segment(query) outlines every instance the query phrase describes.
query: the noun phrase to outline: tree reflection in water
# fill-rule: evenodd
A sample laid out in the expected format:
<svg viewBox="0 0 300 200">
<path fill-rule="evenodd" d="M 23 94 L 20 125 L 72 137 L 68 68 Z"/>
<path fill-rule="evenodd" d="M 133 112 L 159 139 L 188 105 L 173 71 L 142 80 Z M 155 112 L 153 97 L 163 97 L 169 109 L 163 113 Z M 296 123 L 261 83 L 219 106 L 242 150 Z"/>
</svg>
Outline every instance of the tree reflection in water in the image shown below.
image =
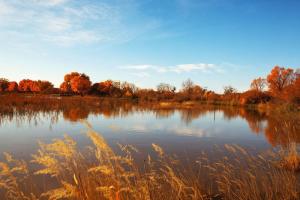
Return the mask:
<svg viewBox="0 0 300 200">
<path fill-rule="evenodd" d="M 299 113 L 289 113 L 277 115 L 264 111 L 259 110 L 234 107 L 206 106 L 203 106 L 195 108 L 181 108 L 177 109 L 169 108 L 162 108 L 152 104 L 145 104 L 141 105 L 137 103 L 133 103 L 128 101 L 112 100 L 105 100 L 97 101 L 85 99 L 84 103 L 81 99 L 75 100 L 72 99 L 72 103 L 67 100 L 60 100 L 59 104 L 45 101 L 37 105 L 32 105 L 29 103 L 25 103 L 7 106 L 1 106 L 0 111 L 0 126 L 9 121 L 15 121 L 17 125 L 23 124 L 25 122 L 36 124 L 46 117 L 50 120 L 52 124 L 57 123 L 59 117 L 61 114 L 66 121 L 77 122 L 81 120 L 86 120 L 91 115 L 101 115 L 106 118 L 126 117 L 136 112 L 151 112 L 155 114 L 156 118 L 169 118 L 178 112 L 182 121 L 187 125 L 198 119 L 208 114 L 222 113 L 224 120 L 230 120 L 240 118 L 246 120 L 252 132 L 256 134 L 264 133 L 267 140 L 273 146 L 282 145 L 280 146 L 285 146 L 292 142 L 300 143 L 300 120 Z"/>
</svg>

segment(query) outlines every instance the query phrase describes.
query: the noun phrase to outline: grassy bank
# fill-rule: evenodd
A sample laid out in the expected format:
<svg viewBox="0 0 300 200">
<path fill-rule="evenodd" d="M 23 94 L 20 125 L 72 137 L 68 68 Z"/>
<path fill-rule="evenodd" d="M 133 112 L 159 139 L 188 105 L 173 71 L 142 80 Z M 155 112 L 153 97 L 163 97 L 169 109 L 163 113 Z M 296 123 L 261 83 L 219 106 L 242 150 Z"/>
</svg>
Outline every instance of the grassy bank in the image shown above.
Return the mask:
<svg viewBox="0 0 300 200">
<path fill-rule="evenodd" d="M 22 106 L 35 106 L 47 108 L 48 107 L 66 108 L 72 106 L 81 106 L 83 105 L 92 107 L 93 106 L 95 107 L 107 104 L 110 102 L 118 103 L 116 102 L 125 102 L 143 106 L 159 108 L 172 108 L 176 109 L 185 108 L 195 108 L 205 106 L 209 106 L 240 107 L 244 107 L 250 109 L 257 109 L 262 111 L 283 112 L 300 112 L 300 106 L 296 104 L 282 103 L 273 103 L 275 102 L 256 104 L 242 104 L 237 102 L 231 101 L 205 101 L 201 100 L 195 101 L 163 101 L 145 101 L 134 98 L 117 98 L 109 97 L 87 96 L 70 96 L 48 95 L 43 95 L 39 94 L 35 95 L 31 94 L 23 95 L 25 94 L 6 94 L 4 95 L 0 95 L 0 103 L 1 107 Z"/>
</svg>

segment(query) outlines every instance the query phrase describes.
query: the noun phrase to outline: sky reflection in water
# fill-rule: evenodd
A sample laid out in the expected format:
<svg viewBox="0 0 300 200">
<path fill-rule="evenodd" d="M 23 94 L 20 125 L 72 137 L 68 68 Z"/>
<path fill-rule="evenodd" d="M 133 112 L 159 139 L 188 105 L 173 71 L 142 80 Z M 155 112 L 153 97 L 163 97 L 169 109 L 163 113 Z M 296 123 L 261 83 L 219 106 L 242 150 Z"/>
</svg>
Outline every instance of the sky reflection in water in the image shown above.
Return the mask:
<svg viewBox="0 0 300 200">
<path fill-rule="evenodd" d="M 145 151 L 150 148 L 152 143 L 156 143 L 175 153 L 180 153 L 184 152 L 189 154 L 198 153 L 217 144 L 222 145 L 226 143 L 232 143 L 237 144 L 254 149 L 257 151 L 279 145 L 284 146 L 290 141 L 299 142 L 299 120 L 293 116 L 273 116 L 266 113 L 238 108 L 214 108 L 192 109 L 149 109 L 134 107 L 127 109 L 121 107 L 108 110 L 97 111 L 97 113 L 76 108 L 63 111 L 31 112 L 25 112 L 19 113 L 18 109 L 12 114 L 7 115 L 3 112 L 1 116 L 0 143 L 0 152 L 7 151 L 20 156 L 27 156 L 33 153 L 36 149 L 38 140 L 48 142 L 55 138 L 61 138 L 64 134 L 68 134 L 78 141 L 79 146 L 83 146 L 89 143 L 84 136 L 84 126 L 79 120 L 86 120 L 91 123 L 94 129 L 103 135 L 113 147 L 116 143 L 131 144 Z"/>
</svg>

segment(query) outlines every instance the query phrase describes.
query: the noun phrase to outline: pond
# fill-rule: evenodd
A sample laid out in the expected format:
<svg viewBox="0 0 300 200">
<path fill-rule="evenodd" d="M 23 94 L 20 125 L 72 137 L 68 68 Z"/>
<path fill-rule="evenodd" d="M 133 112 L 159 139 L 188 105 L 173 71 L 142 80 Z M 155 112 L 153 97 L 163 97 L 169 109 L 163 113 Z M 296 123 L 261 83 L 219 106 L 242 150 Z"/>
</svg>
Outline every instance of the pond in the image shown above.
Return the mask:
<svg viewBox="0 0 300 200">
<path fill-rule="evenodd" d="M 80 144 L 85 144 L 86 138 L 84 134 L 85 126 L 82 122 L 82 120 L 89 122 L 96 131 L 102 134 L 108 143 L 114 145 L 118 143 L 125 144 L 130 144 L 140 149 L 144 149 L 151 148 L 151 144 L 155 143 L 175 154 L 182 153 L 189 155 L 196 154 L 207 148 L 211 148 L 215 145 L 233 144 L 237 144 L 243 147 L 251 149 L 258 152 L 272 147 L 285 146 L 290 142 L 300 143 L 300 135 L 299 118 L 287 115 L 275 116 L 257 110 L 234 107 L 227 107 L 205 106 L 194 108 L 177 109 L 173 108 L 154 108 L 127 103 L 120 103 L 93 109 L 84 107 L 70 106 L 65 110 L 53 109 L 47 110 L 16 108 L 10 112 L 2 112 L 0 119 L 0 152 L 9 152 L 17 156 L 26 156 L 31 154 L 37 149 L 37 141 L 49 142 L 53 139 L 63 137 L 66 133 L 73 138 Z"/>
<path fill-rule="evenodd" d="M 260 155 L 271 150 L 285 149 L 300 142 L 300 121 L 297 113 L 284 113 L 275 115 L 269 111 L 250 108 L 201 105 L 181 107 L 161 106 L 153 104 L 141 104 L 124 101 L 100 101 L 72 103 L 62 104 L 57 103 L 64 100 L 56 99 L 53 105 L 50 100 L 48 105 L 21 103 L 25 106 L 2 107 L 0 115 L 0 153 L 8 152 L 16 158 L 25 160 L 33 171 L 37 171 L 40 167 L 32 163 L 33 158 L 47 169 L 38 173 L 49 175 L 43 178 L 35 176 L 26 183 L 18 176 L 5 175 L 5 165 L 1 164 L 0 181 L 13 180 L 21 181 L 23 185 L 12 190 L 11 194 L 21 190 L 30 195 L 33 187 L 35 193 L 43 197 L 48 196 L 51 200 L 51 194 L 60 193 L 55 188 L 62 187 L 62 192 L 73 187 L 79 190 L 75 199 L 82 199 L 82 188 L 86 188 L 87 192 L 95 197 L 87 199 L 117 199 L 118 191 L 107 196 L 106 191 L 98 195 L 99 189 L 104 189 L 109 186 L 110 190 L 123 184 L 125 188 L 132 187 L 130 191 L 125 191 L 121 199 L 141 199 L 140 190 L 146 190 L 140 182 L 147 182 L 147 190 L 152 199 L 197 199 L 201 198 L 214 199 L 231 199 L 237 195 L 254 194 L 263 199 L 270 198 L 278 189 L 282 191 L 276 193 L 276 199 L 297 197 L 297 179 L 293 172 L 279 171 L 264 160 L 257 160 L 251 156 Z M 63 156 L 61 163 L 56 163 L 61 172 L 49 171 L 52 165 L 44 162 L 50 157 Z M 75 140 L 80 153 L 75 153 L 71 150 L 73 143 L 68 140 L 63 140 L 66 135 Z M 22 169 L 22 162 L 14 161 L 10 162 L 20 166 L 16 168 L 10 168 L 14 172 Z M 122 175 L 130 172 L 135 178 L 124 181 Z M 152 169 L 152 164 L 145 164 L 151 159 L 159 163 Z M 115 182 L 104 176 L 102 170 L 115 176 L 110 175 Z M 0 159 L 9 161 L 13 160 L 3 153 Z M 130 168 L 131 156 L 136 164 L 137 168 Z M 90 126 L 100 138 L 90 135 Z M 151 185 L 149 177 L 153 177 L 155 171 L 155 184 Z M 0 191 L 0 197 L 5 199 L 8 195 Z M 48 144 L 54 142 L 52 146 L 39 145 L 39 142 Z M 206 168 L 213 170 L 212 179 Z M 238 182 L 243 183 L 243 187 L 233 185 Z M 282 182 L 286 182 L 287 187 L 280 188 Z M 70 158 L 66 157 L 70 152 L 74 156 Z M 264 178 L 270 172 L 272 178 Z M 37 154 L 38 148 L 45 152 Z M 97 170 L 101 171 L 100 175 L 94 174 Z M 127 152 L 128 149 L 134 150 L 132 154 Z M 183 191 L 179 194 L 173 193 L 178 190 Z M 162 158 L 166 153 L 170 158 Z M 60 178 L 54 173 L 62 173 Z M 227 179 L 232 179 L 232 183 L 227 183 Z M 254 183 L 248 180 L 254 177 Z M 241 199 L 249 199 L 249 196 L 245 196 Z M 122 159 L 114 155 L 124 156 Z M 107 180 L 99 184 L 99 180 Z M 124 162 L 130 166 L 124 167 Z M 54 139 L 61 139 L 64 143 Z M 242 154 L 246 155 L 242 161 Z M 203 169 L 203 162 L 207 164 Z M 204 189 L 205 196 L 201 196 Z M 182 164 L 177 167 L 178 161 Z M 43 194 L 46 190 L 51 192 Z M 95 152 L 93 157 L 91 152 Z M 95 186 L 95 190 L 90 189 Z"/>
</svg>

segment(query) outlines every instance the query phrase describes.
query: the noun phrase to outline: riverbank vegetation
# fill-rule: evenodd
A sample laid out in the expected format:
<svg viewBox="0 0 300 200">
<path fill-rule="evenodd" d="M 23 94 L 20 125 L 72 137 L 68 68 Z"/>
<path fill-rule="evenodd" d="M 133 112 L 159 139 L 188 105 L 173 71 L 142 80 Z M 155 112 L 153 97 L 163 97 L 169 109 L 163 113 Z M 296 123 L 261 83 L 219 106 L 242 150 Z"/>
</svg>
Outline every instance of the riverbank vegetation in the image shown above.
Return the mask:
<svg viewBox="0 0 300 200">
<path fill-rule="evenodd" d="M 212 159 L 204 152 L 188 166 L 183 165 L 175 156 L 168 155 L 161 146 L 152 143 L 152 150 L 145 156 L 143 164 L 137 164 L 136 159 L 139 154 L 139 150 L 128 144 L 119 144 L 120 152 L 116 153 L 106 142 L 104 138 L 87 124 L 88 130 L 86 134 L 90 141 L 90 146 L 85 149 L 78 149 L 76 141 L 66 135 L 64 139 L 56 139 L 51 144 L 40 143 L 38 152 L 33 155 L 30 163 L 16 159 L 8 153 L 4 153 L 6 161 L 0 162 L 0 185 L 2 198 L 10 200 L 23 199 L 29 200 L 44 199 L 56 200 L 61 199 L 100 199 L 117 200 L 136 199 L 140 200 L 161 199 L 189 199 L 193 200 L 206 199 L 239 199 L 243 200 L 254 199 L 299 199 L 299 185 L 296 174 L 298 163 L 285 161 L 292 158 L 284 159 L 277 152 L 266 152 L 260 155 L 253 155 L 245 149 L 233 144 L 215 148 L 215 152 L 222 152 L 223 156 Z M 298 155 L 292 153 L 294 158 L 299 159 Z M 291 156 L 290 151 L 286 155 Z M 289 163 L 293 163 L 291 169 Z M 284 165 L 280 164 L 284 160 Z"/>
<path fill-rule="evenodd" d="M 64 79 L 59 88 L 55 88 L 51 82 L 38 80 L 37 81 L 26 79 L 22 80 L 18 83 L 13 81 L 9 81 L 4 78 L 0 79 L 0 94 L 20 93 L 22 95 L 35 95 L 40 94 L 63 96 L 93 96 L 115 98 L 124 98 L 147 102 L 167 102 L 169 103 L 196 102 L 225 105 L 244 105 L 263 104 L 290 105 L 286 107 L 297 108 L 300 103 L 300 69 L 294 70 L 290 68 L 275 66 L 265 79 L 260 77 L 253 80 L 248 91 L 239 92 L 231 86 L 225 86 L 223 94 L 219 94 L 215 92 L 202 87 L 189 79 L 183 82 L 181 90 L 169 84 L 165 83 L 159 84 L 156 89 L 145 89 L 139 88 L 132 83 L 108 80 L 100 82 L 92 83 L 90 79 L 86 74 L 75 72 L 65 75 Z"/>
</svg>

